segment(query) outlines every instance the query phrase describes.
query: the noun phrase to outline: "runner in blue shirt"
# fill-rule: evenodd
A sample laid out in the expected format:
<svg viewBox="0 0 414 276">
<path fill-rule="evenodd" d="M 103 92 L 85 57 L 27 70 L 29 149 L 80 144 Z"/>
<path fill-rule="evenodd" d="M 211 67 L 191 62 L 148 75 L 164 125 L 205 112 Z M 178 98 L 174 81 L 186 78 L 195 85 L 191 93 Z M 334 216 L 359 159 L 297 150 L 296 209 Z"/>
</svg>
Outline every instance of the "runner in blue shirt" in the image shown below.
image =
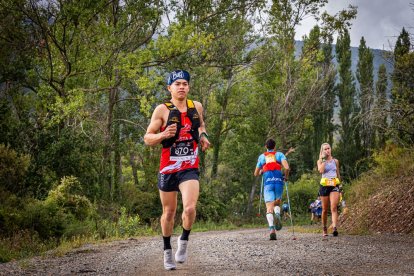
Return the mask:
<svg viewBox="0 0 414 276">
<path fill-rule="evenodd" d="M 264 197 L 266 208 L 266 217 L 269 225 L 270 233 L 270 240 L 276 240 L 276 230 L 280 230 L 282 227 L 280 213 L 281 198 L 283 193 L 284 183 L 284 179 L 287 180 L 289 172 L 289 166 L 286 158 L 283 153 L 275 151 L 275 141 L 272 139 L 267 139 L 265 146 L 267 151 L 259 156 L 254 175 L 258 176 L 263 173 Z M 284 176 L 282 172 L 282 166 L 284 169 Z M 273 213 L 274 213 L 276 220 L 274 220 Z"/>
</svg>

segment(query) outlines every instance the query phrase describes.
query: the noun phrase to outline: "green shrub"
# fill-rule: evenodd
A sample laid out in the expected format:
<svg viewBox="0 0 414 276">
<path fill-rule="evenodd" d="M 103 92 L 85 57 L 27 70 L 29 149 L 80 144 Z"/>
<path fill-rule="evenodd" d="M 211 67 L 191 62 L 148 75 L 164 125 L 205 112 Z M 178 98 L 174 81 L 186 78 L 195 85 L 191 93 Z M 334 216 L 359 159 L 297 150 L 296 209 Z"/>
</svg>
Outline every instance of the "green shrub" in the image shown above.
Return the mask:
<svg viewBox="0 0 414 276">
<path fill-rule="evenodd" d="M 94 236 L 97 238 L 103 239 L 112 237 L 119 238 L 123 238 L 127 237 L 140 235 L 153 232 L 149 228 L 143 225 L 139 215 L 129 215 L 125 207 L 121 207 L 120 212 L 120 216 L 116 221 L 112 221 L 105 219 L 97 220 L 95 225 Z"/>
<path fill-rule="evenodd" d="M 0 144 L 0 186 L 9 191 L 13 193 L 18 193 L 24 190 L 24 181 L 28 168 L 30 164 L 30 155 L 18 154 L 17 152 L 2 144 Z"/>
<path fill-rule="evenodd" d="M 126 208 L 127 212 L 133 214 L 137 214 L 140 218 L 143 223 L 150 225 L 152 219 L 161 216 L 162 209 L 158 193 L 158 191 L 150 192 L 141 191 L 135 187 L 131 181 L 130 183 L 125 183 L 125 185 L 122 185 L 120 194 L 122 203 Z"/>
<path fill-rule="evenodd" d="M 25 209 L 22 212 L 22 221 L 20 222 L 22 229 L 29 229 L 32 231 L 36 231 L 41 239 L 46 240 L 52 238 L 59 238 L 63 235 L 66 224 L 70 224 L 71 217 L 66 214 L 63 209 L 58 206 L 55 202 L 50 202 L 40 201 L 36 200 L 26 205 Z"/>
<path fill-rule="evenodd" d="M 201 192 L 199 198 L 197 206 L 197 220 L 210 221 L 214 222 L 218 222 L 222 220 L 227 217 L 228 213 L 228 208 L 229 202 L 227 202 L 228 205 L 222 201 L 221 201 L 219 197 L 215 194 L 214 189 L 210 189 L 210 187 L 205 187 Z M 178 212 L 182 210 L 177 210 Z"/>
<path fill-rule="evenodd" d="M 388 143 L 385 148 L 385 149 L 374 153 L 374 160 L 377 165 L 374 171 L 378 175 L 386 177 L 404 175 L 414 166 L 414 152 L 413 148 L 401 148 L 393 144 Z"/>
<path fill-rule="evenodd" d="M 93 211 L 92 205 L 88 198 L 82 194 L 82 187 L 80 183 L 75 176 L 70 176 L 68 177 L 63 177 L 60 184 L 49 192 L 48 196 L 46 199 L 46 204 L 55 204 L 61 208 L 62 208 L 65 213 L 74 215 L 76 219 L 81 220 L 86 220 Z"/>
<path fill-rule="evenodd" d="M 141 227 L 141 221 L 139 215 L 129 216 L 128 215 L 125 207 L 121 207 L 121 215 L 118 221 L 118 232 L 117 236 L 120 237 L 125 237 L 137 235 L 139 234 Z"/>
<path fill-rule="evenodd" d="M 316 174 L 303 174 L 299 180 L 293 183 L 288 182 L 288 188 L 291 206 L 292 213 L 303 214 L 308 212 L 308 207 L 310 203 L 314 201 L 317 197 L 319 189 L 320 176 Z M 286 190 L 286 186 L 285 188 L 284 194 L 283 198 L 284 198 L 283 202 L 287 204 Z"/>
<path fill-rule="evenodd" d="M 35 255 L 41 252 L 51 249 L 56 246 L 56 241 L 50 240 L 46 242 L 44 240 L 40 239 L 37 233 L 26 230 L 16 231 L 13 236 L 6 238 L 0 238 L 0 263 L 8 262 L 8 261 L 30 257 Z"/>
</svg>

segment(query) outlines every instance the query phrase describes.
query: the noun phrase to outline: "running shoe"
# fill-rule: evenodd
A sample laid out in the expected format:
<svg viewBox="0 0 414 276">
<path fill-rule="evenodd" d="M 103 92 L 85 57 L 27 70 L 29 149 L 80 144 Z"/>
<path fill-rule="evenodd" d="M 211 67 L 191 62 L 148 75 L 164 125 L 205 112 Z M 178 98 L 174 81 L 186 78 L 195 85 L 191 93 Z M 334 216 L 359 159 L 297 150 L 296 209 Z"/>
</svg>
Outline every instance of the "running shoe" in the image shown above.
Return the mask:
<svg viewBox="0 0 414 276">
<path fill-rule="evenodd" d="M 327 228 L 325 225 L 323 228 L 323 235 L 324 237 L 329 235 L 328 234 Z"/>
<path fill-rule="evenodd" d="M 274 229 L 273 228 L 270 232 L 270 240 L 277 240 L 276 235 L 276 233 Z"/>
<path fill-rule="evenodd" d="M 164 266 L 166 270 L 174 270 L 176 269 L 176 265 L 173 259 L 173 256 L 172 249 L 168 249 L 164 250 Z"/>
<path fill-rule="evenodd" d="M 188 244 L 188 240 L 181 240 L 180 237 L 182 236 L 179 236 L 177 242 L 178 246 L 177 251 L 175 255 L 175 260 L 179 263 L 184 263 L 186 260 L 188 255 L 187 248 Z"/>
<path fill-rule="evenodd" d="M 275 213 L 275 229 L 278 231 L 282 229 L 282 221 L 279 213 Z"/>
<path fill-rule="evenodd" d="M 336 236 L 334 237 L 338 236 L 338 232 L 336 227 L 333 227 L 333 236 Z"/>
</svg>

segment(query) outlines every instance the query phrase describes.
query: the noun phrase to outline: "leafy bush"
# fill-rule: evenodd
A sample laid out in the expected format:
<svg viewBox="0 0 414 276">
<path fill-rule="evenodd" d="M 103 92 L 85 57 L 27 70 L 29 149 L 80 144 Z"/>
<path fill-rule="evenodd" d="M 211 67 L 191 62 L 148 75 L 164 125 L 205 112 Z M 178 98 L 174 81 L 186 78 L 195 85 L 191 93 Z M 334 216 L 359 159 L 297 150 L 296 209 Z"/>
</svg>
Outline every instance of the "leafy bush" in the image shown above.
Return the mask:
<svg viewBox="0 0 414 276">
<path fill-rule="evenodd" d="M 214 189 L 210 189 L 211 186 L 205 186 L 205 189 L 202 189 L 197 206 L 197 220 L 209 221 L 218 222 L 222 220 L 227 217 L 228 213 L 228 206 L 222 201 L 219 198 L 214 192 Z"/>
<path fill-rule="evenodd" d="M 414 150 L 407 148 L 401 148 L 393 144 L 388 143 L 383 151 L 379 151 L 374 153 L 374 160 L 377 165 L 375 169 L 375 173 L 381 176 L 387 177 L 392 176 L 405 175 L 414 165 Z"/>
<path fill-rule="evenodd" d="M 18 154 L 17 152 L 2 144 L 0 144 L 0 185 L 10 192 L 17 193 L 24 190 L 24 179 L 30 164 L 30 155 Z"/>
<path fill-rule="evenodd" d="M 80 183 L 76 177 L 71 176 L 67 177 L 63 177 L 60 184 L 56 187 L 50 191 L 48 196 L 46 199 L 46 204 L 55 204 L 61 208 L 62 208 L 65 213 L 74 215 L 76 219 L 81 220 L 81 221 L 87 219 L 92 212 L 93 211 L 92 206 L 88 198 L 85 197 L 82 193 L 82 187 Z"/>
<path fill-rule="evenodd" d="M 22 230 L 16 232 L 12 237 L 0 238 L 0 263 L 7 262 L 12 260 L 30 257 L 50 249 L 56 246 L 56 242 L 52 240 L 45 242 L 44 240 L 40 239 L 37 233 L 26 230 Z"/>
<path fill-rule="evenodd" d="M 29 229 L 32 231 L 36 231 L 41 239 L 46 240 L 52 238 L 59 238 L 63 235 L 64 231 L 66 225 L 70 223 L 71 217 L 66 214 L 55 202 L 48 202 L 36 200 L 26 205 L 25 209 L 22 212 L 22 219 L 20 223 L 23 230 L 24 229 Z"/>
<path fill-rule="evenodd" d="M 105 219 L 96 221 L 96 228 L 93 234 L 98 238 L 102 239 L 110 237 L 124 238 L 126 237 L 135 236 L 147 233 L 152 233 L 152 231 L 147 227 L 143 225 L 139 215 L 129 215 L 125 207 L 121 207 L 120 211 L 120 215 L 117 221 L 112 221 Z"/>
<path fill-rule="evenodd" d="M 131 236 L 139 234 L 141 226 L 141 220 L 139 216 L 138 215 L 132 216 L 128 216 L 127 212 L 125 207 L 121 207 L 121 215 L 118 221 L 118 231 L 117 236 L 120 237 L 124 237 Z"/>
<path fill-rule="evenodd" d="M 309 204 L 317 198 L 319 187 L 320 176 L 316 174 L 303 174 L 299 180 L 293 183 L 288 182 L 288 188 L 291 206 L 292 213 L 298 213 L 303 214 L 308 212 L 308 208 Z M 285 198 L 284 202 L 287 203 L 286 190 L 286 186 L 285 189 L 283 198 Z"/>
<path fill-rule="evenodd" d="M 127 212 L 138 215 L 143 223 L 150 224 L 152 219 L 161 216 L 162 209 L 158 193 L 158 191 L 150 192 L 146 192 L 138 190 L 132 183 L 125 183 L 121 188 L 121 200 L 123 204 L 126 208 Z"/>
</svg>

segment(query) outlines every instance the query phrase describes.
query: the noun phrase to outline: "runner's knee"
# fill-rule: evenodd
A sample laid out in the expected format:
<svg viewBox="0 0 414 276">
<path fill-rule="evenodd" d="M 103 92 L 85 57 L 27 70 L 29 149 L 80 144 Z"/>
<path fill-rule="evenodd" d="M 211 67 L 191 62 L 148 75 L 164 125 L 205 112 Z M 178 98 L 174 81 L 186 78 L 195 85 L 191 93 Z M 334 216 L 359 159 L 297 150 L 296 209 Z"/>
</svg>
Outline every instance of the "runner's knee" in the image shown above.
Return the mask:
<svg viewBox="0 0 414 276">
<path fill-rule="evenodd" d="M 175 209 L 164 208 L 163 211 L 163 216 L 165 220 L 170 221 L 174 220 L 175 215 L 176 211 Z"/>
<path fill-rule="evenodd" d="M 188 206 L 186 207 L 185 207 L 184 211 L 184 215 L 190 217 L 192 217 L 196 215 L 196 210 L 195 206 Z"/>
</svg>

